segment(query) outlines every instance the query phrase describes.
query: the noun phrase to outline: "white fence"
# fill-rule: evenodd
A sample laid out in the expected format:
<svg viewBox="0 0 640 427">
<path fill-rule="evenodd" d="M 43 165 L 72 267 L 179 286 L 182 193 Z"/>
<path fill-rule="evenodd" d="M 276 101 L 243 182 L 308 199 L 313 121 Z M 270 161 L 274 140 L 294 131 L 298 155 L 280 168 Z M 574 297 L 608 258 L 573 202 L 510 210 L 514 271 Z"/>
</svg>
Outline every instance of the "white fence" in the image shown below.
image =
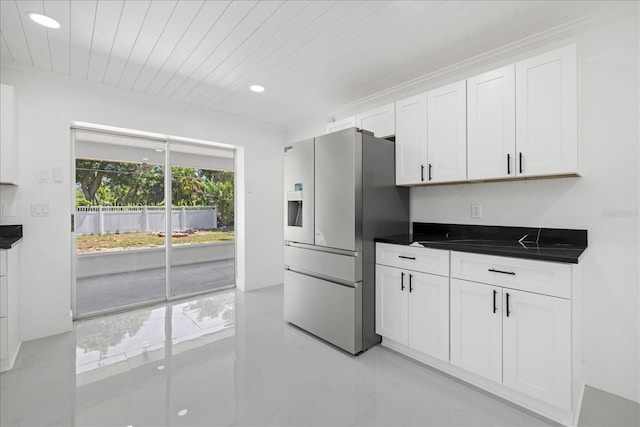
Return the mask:
<svg viewBox="0 0 640 427">
<path fill-rule="evenodd" d="M 164 231 L 166 218 L 164 206 L 153 206 L 115 207 L 100 206 L 96 207 L 76 207 L 75 229 L 77 234 L 106 234 L 130 232 L 157 231 Z M 176 230 L 197 229 L 217 229 L 217 210 L 215 206 L 209 206 L 187 207 L 172 207 L 171 214 L 172 228 Z"/>
</svg>

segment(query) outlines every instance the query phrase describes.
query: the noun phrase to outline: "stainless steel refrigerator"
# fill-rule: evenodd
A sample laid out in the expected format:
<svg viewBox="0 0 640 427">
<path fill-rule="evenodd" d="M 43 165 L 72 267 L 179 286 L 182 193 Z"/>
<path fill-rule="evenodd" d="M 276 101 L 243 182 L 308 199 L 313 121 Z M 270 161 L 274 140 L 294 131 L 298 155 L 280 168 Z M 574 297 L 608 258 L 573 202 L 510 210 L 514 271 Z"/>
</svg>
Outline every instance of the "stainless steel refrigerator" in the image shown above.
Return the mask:
<svg viewBox="0 0 640 427">
<path fill-rule="evenodd" d="M 377 138 L 365 131 L 351 128 L 292 144 L 284 148 L 284 269 L 284 319 L 289 322 L 353 354 L 358 354 L 381 341 L 375 330 L 375 247 L 373 239 L 377 236 L 405 233 L 409 232 L 409 189 L 395 186 L 395 172 L 394 145 L 392 141 Z"/>
</svg>

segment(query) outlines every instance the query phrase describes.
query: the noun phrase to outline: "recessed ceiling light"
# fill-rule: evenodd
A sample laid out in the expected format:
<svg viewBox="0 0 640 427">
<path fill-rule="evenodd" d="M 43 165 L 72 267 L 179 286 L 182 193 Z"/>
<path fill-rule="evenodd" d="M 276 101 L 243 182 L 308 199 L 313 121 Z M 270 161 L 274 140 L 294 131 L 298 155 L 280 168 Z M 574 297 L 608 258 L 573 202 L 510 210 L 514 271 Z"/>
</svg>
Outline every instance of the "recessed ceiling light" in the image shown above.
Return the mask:
<svg viewBox="0 0 640 427">
<path fill-rule="evenodd" d="M 251 91 L 261 93 L 259 92 L 264 92 L 265 88 L 263 86 L 257 85 L 254 85 L 250 86 L 250 88 Z"/>
<path fill-rule="evenodd" d="M 161 149 L 155 149 L 156 152 L 163 152 L 163 150 Z"/>
<path fill-rule="evenodd" d="M 39 24 L 48 28 L 56 29 L 61 27 L 61 24 L 56 20 L 46 15 L 34 12 L 29 12 L 28 15 L 33 21 Z"/>
</svg>

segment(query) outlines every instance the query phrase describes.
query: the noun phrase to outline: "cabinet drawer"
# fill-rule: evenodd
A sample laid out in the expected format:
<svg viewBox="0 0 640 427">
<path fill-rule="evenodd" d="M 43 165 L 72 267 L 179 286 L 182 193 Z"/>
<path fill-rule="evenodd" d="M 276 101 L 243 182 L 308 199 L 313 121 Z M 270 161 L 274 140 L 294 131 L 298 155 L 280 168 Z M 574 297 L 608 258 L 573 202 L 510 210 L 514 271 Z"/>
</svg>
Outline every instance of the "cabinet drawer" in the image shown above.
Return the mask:
<svg viewBox="0 0 640 427">
<path fill-rule="evenodd" d="M 337 346 L 353 354 L 359 353 L 362 349 L 362 327 L 357 320 L 361 318 L 362 308 L 361 304 L 362 296 L 362 286 L 356 287 L 345 286 L 324 280 L 291 271 L 285 269 L 284 276 L 284 309 L 283 314 L 285 321 L 292 323 Z"/>
<path fill-rule="evenodd" d="M 6 276 L 2 276 L 0 279 L 0 318 L 7 316 L 8 308 L 8 285 Z"/>
<path fill-rule="evenodd" d="M 399 268 L 444 276 L 449 276 L 449 251 L 426 248 L 421 248 L 383 243 L 376 243 L 376 263 Z"/>
<path fill-rule="evenodd" d="M 6 276 L 7 274 L 7 251 L 5 250 L 0 250 L 0 276 Z"/>
<path fill-rule="evenodd" d="M 571 288 L 572 274 L 570 265 L 543 261 L 539 261 L 457 252 L 451 252 L 451 277 L 461 279 L 532 292 L 566 298 L 571 298 Z"/>
<path fill-rule="evenodd" d="M 361 268 L 357 268 L 362 261 L 360 257 L 350 256 L 333 253 L 290 246 L 285 246 L 284 253 L 284 264 L 295 270 L 312 273 L 330 278 L 336 278 L 351 283 L 355 283 L 362 280 L 361 273 Z"/>
</svg>

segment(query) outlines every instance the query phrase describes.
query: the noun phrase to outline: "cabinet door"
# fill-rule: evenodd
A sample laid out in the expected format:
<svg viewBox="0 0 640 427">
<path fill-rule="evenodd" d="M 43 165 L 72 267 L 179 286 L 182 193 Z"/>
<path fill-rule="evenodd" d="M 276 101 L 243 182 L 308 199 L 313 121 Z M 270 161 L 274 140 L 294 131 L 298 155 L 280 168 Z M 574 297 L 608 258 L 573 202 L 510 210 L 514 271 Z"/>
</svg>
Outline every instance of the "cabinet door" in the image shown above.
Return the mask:
<svg viewBox="0 0 640 427">
<path fill-rule="evenodd" d="M 428 165 L 425 173 L 428 182 L 433 183 L 462 181 L 466 180 L 466 85 L 466 81 L 462 81 L 428 92 L 427 97 L 427 153 Z"/>
<path fill-rule="evenodd" d="M 408 275 L 406 271 L 391 267 L 376 265 L 376 333 L 384 337 L 406 345 L 408 341 L 407 313 L 408 309 Z"/>
<path fill-rule="evenodd" d="M 358 114 L 356 117 L 357 127 L 374 133 L 375 137 L 382 138 L 395 135 L 395 103 L 389 104 L 364 113 Z"/>
<path fill-rule="evenodd" d="M 445 277 L 408 271 L 409 298 L 408 339 L 409 346 L 419 351 L 448 362 L 449 358 L 449 278 Z"/>
<path fill-rule="evenodd" d="M 473 180 L 502 178 L 515 176 L 515 65 L 511 65 L 477 76 L 467 80 L 467 137 L 468 179 Z"/>
<path fill-rule="evenodd" d="M 566 174 L 578 174 L 577 131 L 577 60 L 576 45 L 560 49 L 516 63 L 516 138 L 518 161 L 518 175 L 531 176 Z"/>
<path fill-rule="evenodd" d="M 326 134 L 349 128 L 356 127 L 357 123 L 356 120 L 356 116 L 353 116 L 337 121 L 326 124 Z"/>
<path fill-rule="evenodd" d="M 516 390 L 563 409 L 569 410 L 571 405 L 571 300 L 508 289 L 504 289 L 505 307 L 503 328 L 503 363 L 503 384 Z"/>
<path fill-rule="evenodd" d="M 419 184 L 425 181 L 426 177 L 424 170 L 426 166 L 427 134 L 427 93 L 396 102 L 396 130 L 395 151 L 396 163 L 396 185 L 406 185 Z"/>
<path fill-rule="evenodd" d="M 451 278 L 451 363 L 459 367 L 497 382 L 502 382 L 502 331 L 501 288 Z"/>
<path fill-rule="evenodd" d="M 18 152 L 17 129 L 17 108 L 14 89 L 11 85 L 0 84 L 0 109 L 2 113 L 0 115 L 0 184 L 18 184 Z"/>
</svg>

